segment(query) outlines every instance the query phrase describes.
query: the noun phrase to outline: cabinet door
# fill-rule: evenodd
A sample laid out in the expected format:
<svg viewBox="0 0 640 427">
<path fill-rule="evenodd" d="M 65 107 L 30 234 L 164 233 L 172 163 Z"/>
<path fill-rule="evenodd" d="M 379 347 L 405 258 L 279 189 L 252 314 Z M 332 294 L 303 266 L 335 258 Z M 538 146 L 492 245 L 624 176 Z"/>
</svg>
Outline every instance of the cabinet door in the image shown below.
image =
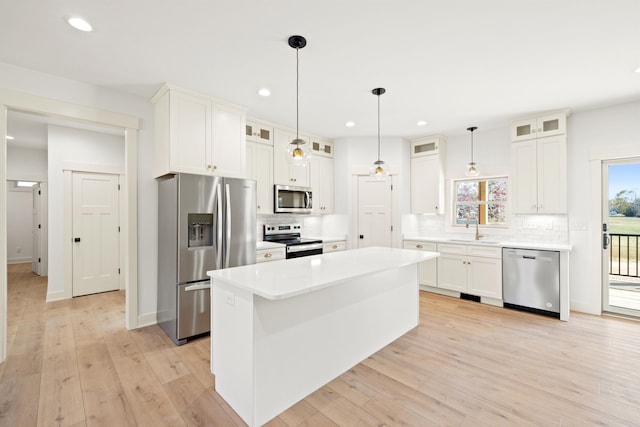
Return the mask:
<svg viewBox="0 0 640 427">
<path fill-rule="evenodd" d="M 437 259 L 438 287 L 441 288 L 461 292 L 467 292 L 467 265 L 466 263 L 467 257 L 463 255 L 457 255 L 440 253 L 442 254 Z"/>
<path fill-rule="evenodd" d="M 310 143 L 310 147 L 314 156 L 333 157 L 333 143 L 331 142 L 311 137 L 309 137 Z"/>
<path fill-rule="evenodd" d="M 477 257 L 469 257 L 467 263 L 469 293 L 473 295 L 488 297 L 496 299 L 502 299 L 502 276 L 501 259 Z"/>
<path fill-rule="evenodd" d="M 411 158 L 411 213 L 416 214 L 426 213 L 433 214 L 443 214 L 445 210 L 444 207 L 444 182 L 440 159 L 438 155 L 427 156 Z"/>
<path fill-rule="evenodd" d="M 282 129 L 276 128 L 274 131 L 274 184 L 302 186 L 310 186 L 309 167 L 295 166 L 292 165 L 286 160 L 288 144 L 295 138 L 295 134 Z M 307 144 L 305 148 L 310 148 Z"/>
<path fill-rule="evenodd" d="M 245 127 L 245 137 L 246 141 L 259 142 L 271 145 L 273 144 L 273 128 L 259 124 L 255 122 L 247 120 Z"/>
<path fill-rule="evenodd" d="M 558 135 L 562 135 L 566 134 L 566 113 L 562 112 L 560 113 L 556 113 L 543 116 L 537 118 L 537 122 L 536 137 L 539 138 L 550 136 Z"/>
<path fill-rule="evenodd" d="M 211 124 L 212 128 L 210 161 L 211 167 L 211 172 L 221 176 L 234 177 L 243 177 L 246 165 L 245 119 L 245 112 L 219 105 L 213 104 Z"/>
<path fill-rule="evenodd" d="M 417 140 L 411 142 L 411 157 L 417 157 L 434 155 L 439 153 L 440 139 L 436 137 L 428 138 Z"/>
<path fill-rule="evenodd" d="M 566 137 L 563 135 L 537 139 L 537 176 L 538 204 L 537 209 L 538 213 L 551 214 L 567 214 L 567 164 Z"/>
<path fill-rule="evenodd" d="M 201 98 L 173 91 L 170 95 L 170 169 L 175 172 L 188 172 L 201 174 L 209 171 L 212 166 L 210 161 L 211 119 L 211 102 Z"/>
<path fill-rule="evenodd" d="M 249 142 L 247 145 L 247 168 L 249 172 L 246 176 L 257 181 L 257 214 L 273 214 L 273 147 L 261 143 Z"/>
<path fill-rule="evenodd" d="M 333 212 L 333 158 L 319 157 L 315 156 L 309 164 L 311 179 L 311 186 L 313 194 L 313 213 L 323 214 Z"/>
<path fill-rule="evenodd" d="M 529 119 L 524 119 L 516 122 L 512 124 L 511 131 L 511 142 L 533 139 L 536 137 L 537 122 L 536 118 L 531 118 Z"/>
<path fill-rule="evenodd" d="M 538 180 L 537 177 L 537 152 L 536 139 L 532 140 L 514 143 L 511 147 L 512 171 L 513 182 L 510 196 L 513 201 L 513 211 L 517 214 L 526 214 L 537 213 L 537 191 Z"/>
</svg>

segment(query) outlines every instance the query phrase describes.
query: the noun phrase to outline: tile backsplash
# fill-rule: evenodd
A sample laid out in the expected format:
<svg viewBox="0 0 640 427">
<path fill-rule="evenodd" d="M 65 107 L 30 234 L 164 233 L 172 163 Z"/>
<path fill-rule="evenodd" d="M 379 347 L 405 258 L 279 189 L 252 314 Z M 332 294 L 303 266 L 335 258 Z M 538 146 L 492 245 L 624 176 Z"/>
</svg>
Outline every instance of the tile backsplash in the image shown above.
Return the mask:
<svg viewBox="0 0 640 427">
<path fill-rule="evenodd" d="M 495 238 L 504 241 L 511 241 L 541 243 L 569 243 L 569 223 L 567 215 L 514 215 L 509 229 L 501 229 L 500 233 L 496 233 Z M 447 233 L 446 215 L 404 215 L 402 219 L 402 233 L 406 236 L 435 237 L 446 237 L 457 233 Z"/>
</svg>

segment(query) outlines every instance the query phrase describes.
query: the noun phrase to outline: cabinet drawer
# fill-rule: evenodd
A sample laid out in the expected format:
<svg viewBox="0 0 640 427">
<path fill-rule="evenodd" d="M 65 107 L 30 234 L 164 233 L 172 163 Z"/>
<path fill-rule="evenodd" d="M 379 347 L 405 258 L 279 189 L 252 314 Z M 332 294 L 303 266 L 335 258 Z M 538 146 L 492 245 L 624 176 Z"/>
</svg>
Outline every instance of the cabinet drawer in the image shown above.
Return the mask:
<svg viewBox="0 0 640 427">
<path fill-rule="evenodd" d="M 323 246 L 323 253 L 326 253 L 338 251 L 342 251 L 346 250 L 346 241 L 337 241 L 335 242 L 324 243 Z"/>
<path fill-rule="evenodd" d="M 467 248 L 467 254 L 470 256 L 475 256 L 493 258 L 501 258 L 502 247 L 487 246 L 483 246 L 469 245 Z"/>
<path fill-rule="evenodd" d="M 281 259 L 286 259 L 285 247 L 280 248 L 264 249 L 256 251 L 256 263 L 270 261 Z"/>
<path fill-rule="evenodd" d="M 404 247 L 405 249 L 409 249 L 427 251 L 436 252 L 437 250 L 437 244 L 433 242 L 427 242 L 409 241 L 405 241 L 404 243 Z"/>
<path fill-rule="evenodd" d="M 466 255 L 467 251 L 467 246 L 465 245 L 456 244 L 442 243 L 438 243 L 437 248 L 438 252 L 445 253 L 462 255 Z"/>
</svg>

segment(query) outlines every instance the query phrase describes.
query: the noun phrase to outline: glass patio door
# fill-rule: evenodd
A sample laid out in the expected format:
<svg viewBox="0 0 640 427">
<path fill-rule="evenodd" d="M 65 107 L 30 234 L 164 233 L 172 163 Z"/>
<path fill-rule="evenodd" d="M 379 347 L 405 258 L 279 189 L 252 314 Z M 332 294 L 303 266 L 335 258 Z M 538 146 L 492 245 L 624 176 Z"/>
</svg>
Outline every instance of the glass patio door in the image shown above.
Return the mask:
<svg viewBox="0 0 640 427">
<path fill-rule="evenodd" d="M 640 177 L 640 158 L 609 161 L 603 162 L 602 235 L 603 259 L 603 311 L 640 317 Z"/>
</svg>

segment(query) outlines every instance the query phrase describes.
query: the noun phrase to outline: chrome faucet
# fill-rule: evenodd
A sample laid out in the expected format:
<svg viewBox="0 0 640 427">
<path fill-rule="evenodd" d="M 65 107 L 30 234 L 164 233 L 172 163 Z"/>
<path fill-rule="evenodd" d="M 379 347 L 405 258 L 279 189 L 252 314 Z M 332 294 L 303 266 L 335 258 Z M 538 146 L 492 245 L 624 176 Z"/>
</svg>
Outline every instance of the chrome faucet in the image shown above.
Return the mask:
<svg viewBox="0 0 640 427">
<path fill-rule="evenodd" d="M 483 236 L 479 234 L 479 221 L 477 216 L 473 216 L 473 217 L 475 220 L 475 240 L 480 240 L 481 236 L 482 238 Z M 469 227 L 471 216 L 467 215 L 466 219 L 466 223 L 465 227 L 468 229 Z"/>
</svg>

